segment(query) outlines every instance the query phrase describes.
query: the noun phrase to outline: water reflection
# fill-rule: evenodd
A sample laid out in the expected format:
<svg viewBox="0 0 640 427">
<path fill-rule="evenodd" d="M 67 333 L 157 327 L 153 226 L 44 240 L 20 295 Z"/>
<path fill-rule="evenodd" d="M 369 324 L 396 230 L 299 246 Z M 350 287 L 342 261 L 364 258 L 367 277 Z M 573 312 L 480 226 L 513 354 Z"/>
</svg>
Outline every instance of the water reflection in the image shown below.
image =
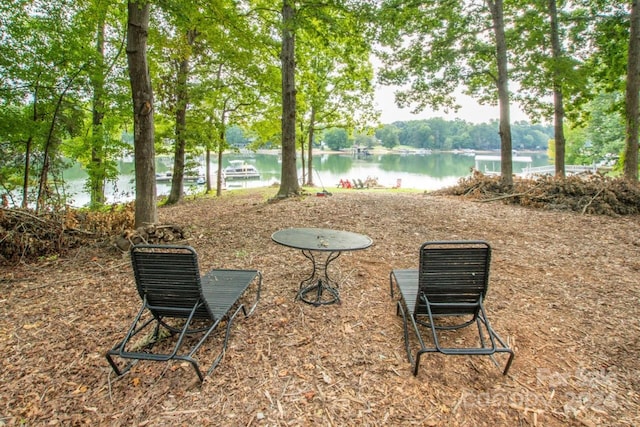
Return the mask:
<svg viewBox="0 0 640 427">
<path fill-rule="evenodd" d="M 351 180 L 358 179 L 364 181 L 368 178 L 374 178 L 381 186 L 393 187 L 400 178 L 403 187 L 424 190 L 434 190 L 455 185 L 459 178 L 469 175 L 471 168 L 475 165 L 473 156 L 450 153 L 436 153 L 424 155 L 410 154 L 377 154 L 361 157 L 356 157 L 349 154 L 334 154 L 320 153 L 314 155 L 314 184 L 328 189 L 335 188 L 340 180 Z M 230 160 L 243 160 L 255 166 L 260 173 L 260 179 L 238 180 L 227 180 L 227 189 L 265 187 L 279 184 L 281 165 L 277 152 L 272 153 L 232 154 L 224 155 L 223 168 L 229 165 Z M 106 190 L 108 203 L 131 200 L 135 199 L 134 167 L 132 162 L 121 162 L 119 165 L 120 175 L 116 183 L 108 185 Z M 76 165 L 63 173 L 74 206 L 85 206 L 89 201 L 89 197 L 84 188 L 87 175 L 80 166 Z M 170 170 L 172 163 L 171 159 L 159 158 L 157 162 L 157 173 L 164 173 Z M 549 164 L 547 154 L 532 154 L 532 166 L 541 166 Z M 167 195 L 170 190 L 170 182 L 157 183 L 157 195 Z M 184 185 L 186 194 L 202 191 L 204 187 L 191 182 Z M 215 187 L 216 173 L 216 165 L 211 166 L 211 179 Z M 191 173 L 204 174 L 205 169 L 202 163 Z M 514 164 L 514 173 L 518 173 L 524 165 Z M 301 164 L 299 160 L 298 177 L 302 179 Z"/>
</svg>

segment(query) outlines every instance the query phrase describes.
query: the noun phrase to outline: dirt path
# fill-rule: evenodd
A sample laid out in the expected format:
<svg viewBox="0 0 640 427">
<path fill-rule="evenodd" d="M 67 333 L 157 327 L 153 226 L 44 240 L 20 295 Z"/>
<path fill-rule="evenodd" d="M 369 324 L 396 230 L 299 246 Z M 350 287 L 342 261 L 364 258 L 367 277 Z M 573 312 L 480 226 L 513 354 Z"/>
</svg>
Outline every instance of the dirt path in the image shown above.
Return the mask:
<svg viewBox="0 0 640 427">
<path fill-rule="evenodd" d="M 159 210 L 162 223 L 180 225 L 192 233 L 187 242 L 199 252 L 202 271 L 213 267 L 256 268 L 264 273 L 263 296 L 254 316 L 236 322 L 228 351 L 220 367 L 200 387 L 191 368 L 175 363 L 140 363 L 126 376 L 116 380 L 103 355 L 124 334 L 139 305 L 127 257 L 111 247 L 84 246 L 59 259 L 2 269 L 0 280 L 0 381 L 0 424 L 128 425 L 266 425 L 380 426 L 395 425 L 638 425 L 640 421 L 640 315 L 640 222 L 638 216 L 614 218 L 474 202 L 451 197 L 355 191 L 268 203 L 263 192 L 229 193 L 221 199 L 202 199 Z M 486 357 L 423 356 L 419 376 L 413 377 L 404 352 L 401 321 L 389 296 L 389 269 L 417 267 L 418 246 L 424 241 L 440 239 L 486 239 L 494 246 L 491 283 L 486 305 L 494 327 L 516 349 L 516 359 L 507 377 Z M 336 274 L 341 278 L 342 304 L 316 308 L 293 300 L 306 261 L 299 252 L 274 244 L 269 238 L 274 231 L 289 226 L 328 227 L 368 234 L 375 242 L 371 248 L 339 257 Z M 215 351 L 216 337 L 200 355 L 204 364 Z"/>
</svg>

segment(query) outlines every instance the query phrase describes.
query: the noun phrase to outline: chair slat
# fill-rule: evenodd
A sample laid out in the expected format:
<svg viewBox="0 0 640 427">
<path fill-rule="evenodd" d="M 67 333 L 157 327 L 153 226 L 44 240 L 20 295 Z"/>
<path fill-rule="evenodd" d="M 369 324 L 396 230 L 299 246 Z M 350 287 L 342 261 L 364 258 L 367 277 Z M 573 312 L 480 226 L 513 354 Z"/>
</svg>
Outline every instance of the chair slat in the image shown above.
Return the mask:
<svg viewBox="0 0 640 427">
<path fill-rule="evenodd" d="M 432 308 L 432 313 L 450 315 L 456 313 L 460 315 L 469 314 L 476 315 L 480 306 L 460 306 L 461 302 L 465 304 L 479 301 L 485 295 L 488 286 L 490 257 L 490 246 L 485 242 L 473 241 L 462 244 L 447 242 L 427 242 L 421 246 L 420 255 L 418 293 L 416 297 L 416 313 L 426 313 L 425 297 L 431 302 L 440 304 Z"/>
</svg>

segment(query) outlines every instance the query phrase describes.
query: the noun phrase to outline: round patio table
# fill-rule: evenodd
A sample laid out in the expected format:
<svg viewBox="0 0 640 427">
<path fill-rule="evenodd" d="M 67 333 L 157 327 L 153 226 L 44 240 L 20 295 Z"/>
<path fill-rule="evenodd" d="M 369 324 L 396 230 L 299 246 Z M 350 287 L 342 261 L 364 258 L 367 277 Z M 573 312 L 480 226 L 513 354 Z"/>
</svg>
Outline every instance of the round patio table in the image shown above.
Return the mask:
<svg viewBox="0 0 640 427">
<path fill-rule="evenodd" d="M 296 298 L 306 303 L 317 306 L 336 303 L 340 303 L 339 290 L 339 283 L 329 275 L 329 265 L 344 252 L 362 250 L 371 246 L 373 242 L 371 238 L 365 235 L 346 231 L 322 228 L 287 228 L 273 233 L 271 237 L 274 242 L 289 247 L 301 250 L 303 255 L 311 261 L 311 272 L 309 276 L 301 281 Z"/>
</svg>

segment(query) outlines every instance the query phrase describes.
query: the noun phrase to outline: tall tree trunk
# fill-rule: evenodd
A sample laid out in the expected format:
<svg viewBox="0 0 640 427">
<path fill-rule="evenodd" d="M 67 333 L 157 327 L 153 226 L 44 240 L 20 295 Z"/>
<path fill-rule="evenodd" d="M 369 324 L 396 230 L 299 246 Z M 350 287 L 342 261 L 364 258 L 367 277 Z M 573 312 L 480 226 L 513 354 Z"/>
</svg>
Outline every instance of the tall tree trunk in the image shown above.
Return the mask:
<svg viewBox="0 0 640 427">
<path fill-rule="evenodd" d="M 499 131 L 501 142 L 501 179 L 503 183 L 508 186 L 512 186 L 513 182 L 512 151 L 512 144 L 510 120 L 510 107 L 508 83 L 507 53 L 506 40 L 504 28 L 503 5 L 503 0 L 487 0 L 491 12 L 496 43 L 497 64 L 498 72 L 497 84 L 500 116 Z"/>
<path fill-rule="evenodd" d="M 59 116 L 65 96 L 75 81 L 75 78 L 83 72 L 85 66 L 82 66 L 72 75 L 58 98 L 56 104 L 49 128 L 43 151 L 43 165 L 40 174 L 39 187 L 36 202 L 36 212 L 42 211 L 45 207 L 48 196 L 48 180 L 51 164 L 51 159 L 56 155 L 58 146 L 60 142 L 59 138 L 55 135 L 57 120 Z"/>
<path fill-rule="evenodd" d="M 31 162 L 30 163 L 33 141 L 33 136 L 30 134 L 26 142 L 25 153 L 25 163 L 23 179 L 23 188 L 22 190 L 23 194 L 21 206 L 25 210 L 28 206 L 28 197 L 29 181 Z M 33 114 L 32 119 L 34 123 L 38 120 L 37 108 L 38 96 L 38 86 L 37 84 L 34 90 L 33 109 Z"/>
<path fill-rule="evenodd" d="M 563 98 L 560 66 L 559 62 L 564 55 L 560 43 L 556 0 L 549 0 L 549 12 L 551 31 L 552 52 L 553 62 L 552 78 L 553 82 L 554 116 L 554 133 L 555 155 L 555 176 L 560 177 L 565 177 L 565 140 L 563 127 L 564 123 L 564 114 Z"/>
<path fill-rule="evenodd" d="M 184 194 L 185 157 L 186 147 L 185 131 L 186 127 L 187 91 L 186 85 L 189 65 L 188 59 L 182 59 L 178 65 L 176 94 L 177 102 L 175 114 L 175 140 L 172 182 L 170 193 L 167 199 L 167 204 L 174 204 L 179 202 L 182 198 Z"/>
<path fill-rule="evenodd" d="M 306 178 L 306 173 L 305 144 L 304 137 L 305 139 L 304 130 L 304 124 L 301 120 L 299 133 L 297 136 L 300 142 L 301 165 L 302 181 L 303 182 L 304 182 Z"/>
<path fill-rule="evenodd" d="M 308 133 L 308 170 L 307 185 L 312 187 L 314 185 L 313 180 L 313 143 L 315 123 L 315 119 L 316 111 L 314 106 L 311 107 L 310 123 Z"/>
<path fill-rule="evenodd" d="M 153 94 L 147 59 L 147 44 L 150 3 L 128 0 L 128 9 L 127 53 L 129 76 L 132 92 L 134 124 L 134 145 L 136 190 L 135 209 L 135 227 L 157 222 L 154 137 Z"/>
<path fill-rule="evenodd" d="M 222 173 L 223 171 L 222 167 L 223 153 L 226 146 L 225 140 L 226 130 L 226 99 L 221 113 L 218 140 L 219 140 L 218 159 L 218 165 L 217 188 L 216 195 L 221 197 L 221 193 L 223 177 Z"/>
<path fill-rule="evenodd" d="M 631 5 L 630 22 L 630 33 L 628 53 L 628 63 L 626 93 L 626 140 L 624 156 L 624 177 L 628 182 L 638 183 L 638 166 L 639 122 L 640 118 L 639 103 L 640 81 L 640 11 L 638 7 L 638 0 L 633 0 Z"/>
<path fill-rule="evenodd" d="M 224 135 L 225 131 L 223 129 L 222 133 L 218 132 L 218 138 L 211 138 L 210 141 L 217 139 L 218 140 L 216 149 L 217 157 L 216 191 L 216 196 L 221 197 L 223 185 L 225 182 L 225 178 L 222 166 L 223 158 L 223 154 L 226 147 L 224 144 Z M 222 73 L 224 64 L 220 63 L 216 72 L 216 86 L 223 88 L 222 77 Z M 222 127 L 224 128 L 224 125 L 226 114 L 227 99 L 224 98 L 220 121 Z M 213 118 L 210 121 L 212 125 L 215 123 Z M 217 125 L 212 127 L 217 129 Z M 212 113 L 212 117 L 216 114 Z"/>
<path fill-rule="evenodd" d="M 186 119 L 188 103 L 188 85 L 187 85 L 190 69 L 190 53 L 185 53 L 178 65 L 177 75 L 176 98 L 177 98 L 176 107 L 175 140 L 174 162 L 171 189 L 167 200 L 167 204 L 174 204 L 179 202 L 182 198 L 184 194 L 184 181 L 185 161 L 186 141 L 185 137 L 186 127 Z M 188 30 L 186 34 L 187 44 L 192 46 L 195 40 L 196 34 L 196 30 Z"/>
<path fill-rule="evenodd" d="M 210 163 L 211 159 L 211 152 L 208 146 L 207 146 L 205 150 L 205 178 L 206 194 L 209 194 L 211 192 L 212 188 L 210 177 L 211 165 Z"/>
<path fill-rule="evenodd" d="M 218 129 L 217 160 L 218 169 L 217 176 L 217 186 L 216 195 L 221 197 L 221 192 L 225 178 L 224 178 L 222 165 L 223 157 L 224 152 L 227 147 L 226 140 L 226 120 L 228 111 L 227 107 L 228 107 L 229 98 L 226 98 L 223 103 L 222 108 L 220 113 L 219 124 L 215 127 Z"/>
<path fill-rule="evenodd" d="M 105 106 L 104 93 L 104 35 L 105 29 L 104 16 L 102 15 L 97 25 L 96 49 L 98 62 L 92 74 L 93 104 L 92 130 L 91 147 L 91 167 L 89 171 L 90 203 L 91 208 L 103 205 L 106 201 L 105 192 L 105 183 L 106 175 L 105 168 L 104 147 L 105 143 L 103 122 Z"/>
<path fill-rule="evenodd" d="M 297 174 L 296 159 L 296 128 L 296 105 L 295 70 L 295 13 L 293 0 L 283 0 L 282 15 L 282 46 L 281 57 L 282 79 L 282 152 L 281 183 L 277 196 L 282 198 L 287 197 L 291 194 L 299 194 L 300 190 Z"/>
<path fill-rule="evenodd" d="M 223 155 L 223 148 L 219 144 L 217 152 L 217 166 L 218 166 L 216 182 L 216 196 L 220 197 L 222 193 L 222 188 L 224 180 L 223 173 L 222 165 Z"/>
<path fill-rule="evenodd" d="M 32 147 L 33 137 L 29 136 L 26 142 L 25 153 L 25 165 L 23 179 L 23 188 L 22 190 L 23 194 L 21 206 L 25 210 L 28 206 L 28 194 L 29 182 L 30 166 L 30 162 Z"/>
</svg>

